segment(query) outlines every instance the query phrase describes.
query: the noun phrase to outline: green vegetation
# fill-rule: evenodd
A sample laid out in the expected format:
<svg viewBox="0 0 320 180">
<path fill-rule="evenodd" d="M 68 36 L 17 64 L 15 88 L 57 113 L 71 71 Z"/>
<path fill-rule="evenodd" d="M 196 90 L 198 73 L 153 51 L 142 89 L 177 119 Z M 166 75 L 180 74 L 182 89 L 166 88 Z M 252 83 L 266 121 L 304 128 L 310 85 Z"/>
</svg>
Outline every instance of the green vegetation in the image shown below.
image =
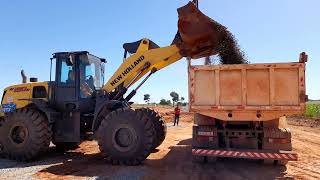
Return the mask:
<svg viewBox="0 0 320 180">
<path fill-rule="evenodd" d="M 179 94 L 174 91 L 170 93 L 170 95 L 172 98 L 172 100 L 173 106 L 176 104 L 174 103 L 179 101 Z"/>
<path fill-rule="evenodd" d="M 161 99 L 159 104 L 162 105 L 167 105 L 171 106 L 171 101 L 169 100 Z"/>
<path fill-rule="evenodd" d="M 308 117 L 318 117 L 319 119 L 320 115 L 320 104 L 308 103 L 307 102 L 306 107 L 305 116 Z"/>
<path fill-rule="evenodd" d="M 144 94 L 144 100 L 148 105 L 150 101 L 150 94 Z"/>
<path fill-rule="evenodd" d="M 153 102 L 150 103 L 150 96 L 152 95 L 148 94 L 144 94 L 143 99 L 145 102 L 144 106 L 147 105 L 154 105 L 154 106 L 158 104 L 158 105 L 163 106 L 175 106 L 173 105 L 178 104 L 182 106 L 187 106 L 188 104 L 189 103 L 185 102 L 184 103 L 185 99 L 184 97 L 179 97 L 179 94 L 174 91 L 173 90 L 170 94 L 170 95 L 172 99 L 172 101 L 170 100 L 165 99 L 161 99 L 159 103 Z M 136 107 L 140 105 L 135 104 Z M 143 104 L 139 104 L 142 105 L 143 105 Z"/>
</svg>

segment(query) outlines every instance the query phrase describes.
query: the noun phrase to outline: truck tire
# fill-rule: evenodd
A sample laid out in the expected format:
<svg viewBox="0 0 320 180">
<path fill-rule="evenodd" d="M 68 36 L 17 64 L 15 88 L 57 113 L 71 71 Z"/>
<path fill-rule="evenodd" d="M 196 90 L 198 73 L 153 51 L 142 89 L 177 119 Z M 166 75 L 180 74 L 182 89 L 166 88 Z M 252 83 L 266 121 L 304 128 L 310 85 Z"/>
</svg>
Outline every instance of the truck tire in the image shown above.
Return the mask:
<svg viewBox="0 0 320 180">
<path fill-rule="evenodd" d="M 71 150 L 74 150 L 78 148 L 79 147 L 79 143 L 77 142 L 54 142 L 52 143 L 56 146 L 56 150 L 59 152 L 63 152 Z"/>
<path fill-rule="evenodd" d="M 158 113 L 148 108 L 143 108 L 135 110 L 137 111 L 137 112 L 142 114 L 142 118 L 146 118 L 153 123 L 155 130 L 155 140 L 153 144 L 153 150 L 160 146 L 164 140 L 166 136 L 167 131 L 167 127 L 166 124 Z"/>
<path fill-rule="evenodd" d="M 291 134 L 290 129 L 286 128 L 264 128 L 263 131 L 263 138 L 262 149 L 273 150 L 277 150 L 292 151 L 292 149 Z M 268 142 L 269 137 L 270 138 L 282 139 L 286 139 L 288 141 L 285 143 L 274 143 Z"/>
<path fill-rule="evenodd" d="M 291 139 L 291 134 L 290 129 L 286 128 L 265 128 L 263 129 L 264 135 L 264 137 L 267 138 L 282 138 Z"/>
<path fill-rule="evenodd" d="M 278 160 L 277 164 L 278 162 L 278 166 L 279 165 L 285 166 L 288 162 L 288 160 Z"/>
<path fill-rule="evenodd" d="M 98 129 L 96 135 L 100 150 L 105 157 L 108 162 L 114 165 L 122 164 L 129 165 L 138 165 L 142 163 L 149 155 L 151 153 L 154 141 L 154 137 L 155 132 L 153 124 L 150 120 L 146 118 L 142 118 L 143 114 L 128 108 L 120 108 L 110 113 L 102 120 L 101 124 Z"/>
<path fill-rule="evenodd" d="M 48 150 L 51 139 L 51 130 L 47 118 L 43 114 L 36 110 L 27 108 L 23 108 L 8 114 L 5 118 L 0 129 L 0 136 L 3 137 L 2 139 L 3 153 L 11 159 L 22 161 L 29 161 L 33 160 L 37 158 L 44 152 Z"/>
</svg>

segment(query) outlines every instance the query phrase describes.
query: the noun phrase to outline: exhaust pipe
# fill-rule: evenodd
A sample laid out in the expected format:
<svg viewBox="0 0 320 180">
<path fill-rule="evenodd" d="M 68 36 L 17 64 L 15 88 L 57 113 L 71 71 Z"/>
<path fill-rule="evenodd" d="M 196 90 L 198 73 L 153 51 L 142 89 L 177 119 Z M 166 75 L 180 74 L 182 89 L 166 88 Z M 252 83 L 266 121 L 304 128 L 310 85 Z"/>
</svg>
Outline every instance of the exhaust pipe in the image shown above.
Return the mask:
<svg viewBox="0 0 320 180">
<path fill-rule="evenodd" d="M 27 83 L 27 76 L 25 74 L 24 70 L 21 70 L 22 83 Z"/>
</svg>

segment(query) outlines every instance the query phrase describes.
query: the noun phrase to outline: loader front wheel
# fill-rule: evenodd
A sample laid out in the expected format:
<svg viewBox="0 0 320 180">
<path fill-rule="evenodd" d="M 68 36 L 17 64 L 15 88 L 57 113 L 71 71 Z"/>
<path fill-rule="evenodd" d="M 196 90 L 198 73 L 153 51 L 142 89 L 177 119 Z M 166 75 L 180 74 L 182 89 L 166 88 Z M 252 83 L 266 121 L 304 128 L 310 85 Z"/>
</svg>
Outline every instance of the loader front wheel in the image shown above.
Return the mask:
<svg viewBox="0 0 320 180">
<path fill-rule="evenodd" d="M 98 129 L 97 134 L 97 139 L 100 149 L 102 153 L 106 157 L 107 161 L 113 164 L 137 165 L 140 164 L 148 157 L 152 150 L 152 146 L 154 141 L 154 129 L 153 124 L 150 120 L 142 118 L 142 114 L 128 108 L 120 108 L 108 114 L 102 121 Z"/>
<path fill-rule="evenodd" d="M 149 122 L 150 120 L 153 124 L 155 129 L 155 140 L 153 144 L 153 149 L 155 149 L 162 144 L 166 136 L 167 131 L 167 127 L 166 124 L 158 113 L 153 110 L 146 108 L 142 108 L 136 110 L 138 113 L 142 113 L 142 118 L 148 119 Z"/>
<path fill-rule="evenodd" d="M 3 152 L 11 159 L 22 161 L 28 161 L 36 159 L 42 153 L 48 150 L 51 139 L 51 131 L 47 120 L 45 116 L 36 110 L 32 109 L 23 108 L 9 114 L 4 120 L 0 129 L 0 136 L 3 136 L 2 140 Z"/>
</svg>

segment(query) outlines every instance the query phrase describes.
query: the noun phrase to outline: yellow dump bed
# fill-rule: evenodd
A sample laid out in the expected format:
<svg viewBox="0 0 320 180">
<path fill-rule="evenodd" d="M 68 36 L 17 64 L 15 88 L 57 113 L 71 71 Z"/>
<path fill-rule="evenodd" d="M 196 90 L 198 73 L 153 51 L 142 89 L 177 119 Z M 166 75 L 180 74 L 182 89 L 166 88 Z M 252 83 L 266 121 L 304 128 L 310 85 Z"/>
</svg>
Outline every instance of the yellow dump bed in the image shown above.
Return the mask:
<svg viewBox="0 0 320 180">
<path fill-rule="evenodd" d="M 265 121 L 275 119 L 285 115 L 302 114 L 305 109 L 306 96 L 305 77 L 305 63 L 308 57 L 302 52 L 299 62 L 287 63 L 248 64 L 226 65 L 201 65 L 193 66 L 189 65 L 189 107 L 190 111 L 223 120 L 230 121 Z"/>
</svg>

